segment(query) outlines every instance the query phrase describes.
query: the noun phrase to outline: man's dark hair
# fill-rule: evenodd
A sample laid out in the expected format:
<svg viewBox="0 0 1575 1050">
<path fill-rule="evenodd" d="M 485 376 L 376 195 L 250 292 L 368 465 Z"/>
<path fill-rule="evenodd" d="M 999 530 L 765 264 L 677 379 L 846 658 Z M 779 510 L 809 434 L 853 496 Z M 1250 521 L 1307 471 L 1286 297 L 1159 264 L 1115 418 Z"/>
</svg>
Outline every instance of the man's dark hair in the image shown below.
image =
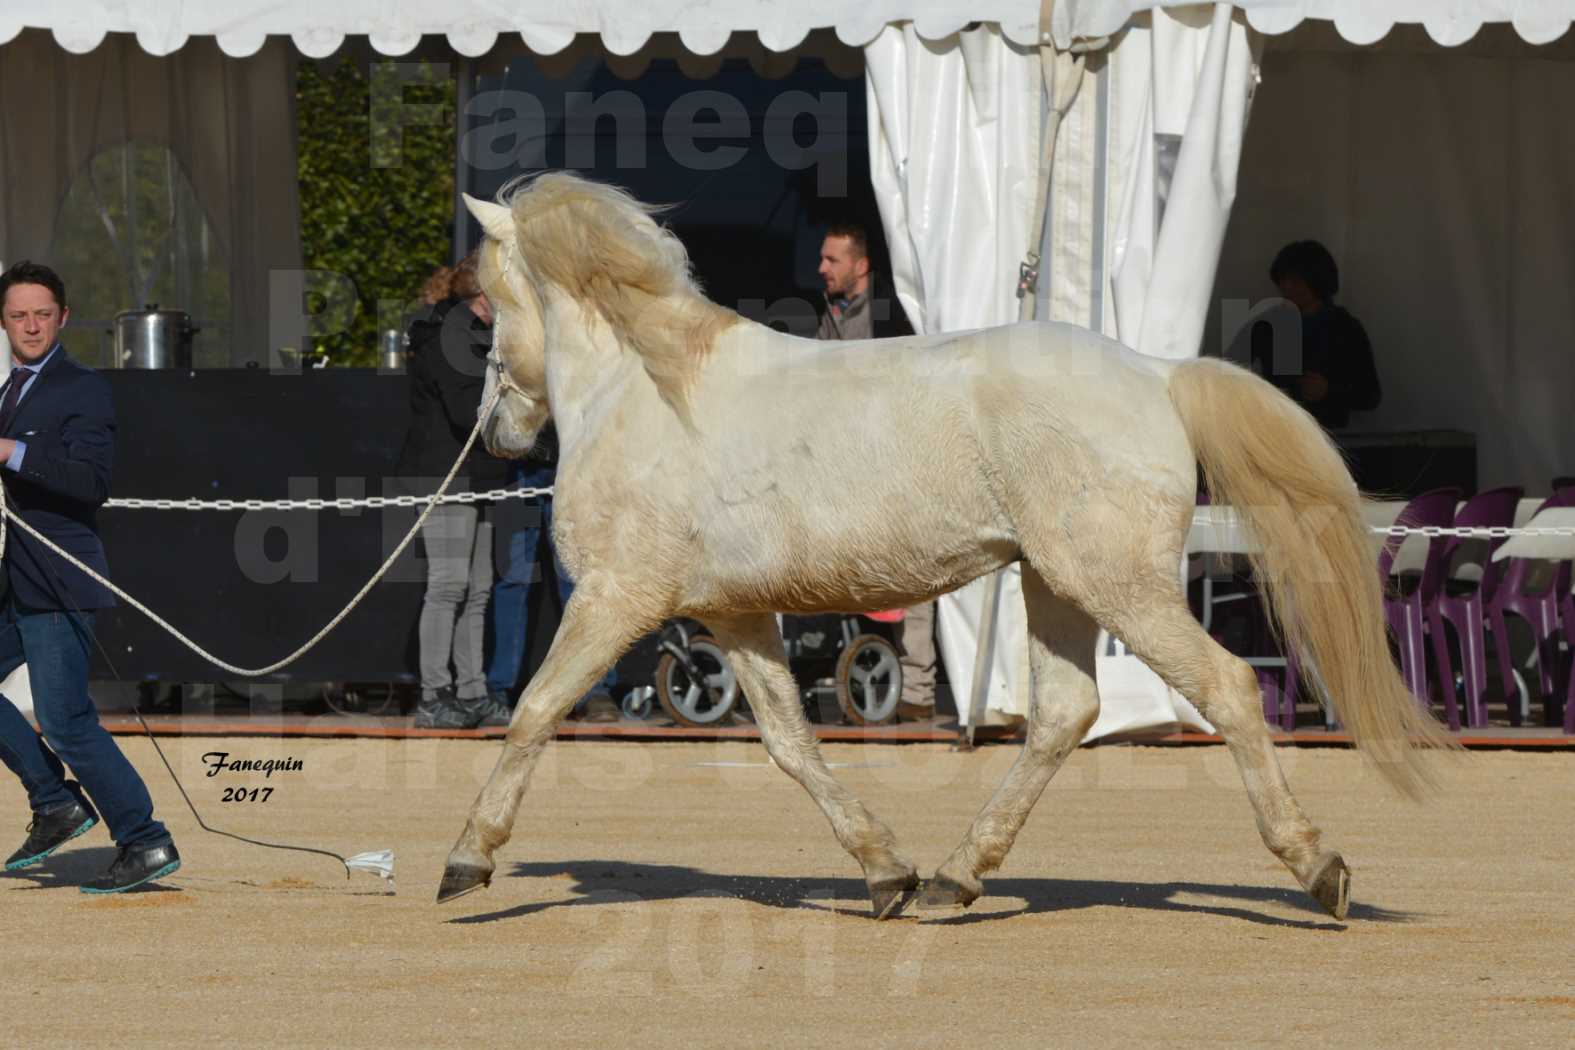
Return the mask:
<svg viewBox="0 0 1575 1050">
<path fill-rule="evenodd" d="M 0 304 L 2 304 L 11 287 L 20 284 L 36 284 L 45 287 L 51 291 L 59 307 L 64 310 L 67 305 L 65 286 L 58 274 L 48 266 L 23 259 L 13 265 L 0 275 Z"/>
<path fill-rule="evenodd" d="M 1269 273 L 1272 282 L 1278 283 L 1283 276 L 1297 276 L 1304 280 L 1319 298 L 1327 302 L 1331 300 L 1339 289 L 1338 269 L 1334 259 L 1326 247 L 1316 240 L 1303 240 L 1288 244 L 1280 250 L 1272 262 Z"/>
<path fill-rule="evenodd" d="M 868 257 L 869 253 L 868 236 L 865 227 L 859 223 L 838 221 L 832 224 L 827 231 L 826 236 L 844 237 L 850 241 L 850 245 L 856 256 Z"/>
</svg>

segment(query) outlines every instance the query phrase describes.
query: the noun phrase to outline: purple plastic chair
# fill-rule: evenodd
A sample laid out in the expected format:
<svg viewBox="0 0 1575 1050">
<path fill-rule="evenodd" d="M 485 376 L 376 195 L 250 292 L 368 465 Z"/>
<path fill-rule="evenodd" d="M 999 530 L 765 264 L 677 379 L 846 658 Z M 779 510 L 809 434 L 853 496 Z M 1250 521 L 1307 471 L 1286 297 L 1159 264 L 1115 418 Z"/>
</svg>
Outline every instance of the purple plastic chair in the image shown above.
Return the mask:
<svg viewBox="0 0 1575 1050">
<path fill-rule="evenodd" d="M 1484 598 L 1495 594 L 1503 576 L 1505 563 L 1491 561 L 1491 555 L 1507 538 L 1449 538 L 1444 543 L 1442 554 L 1443 575 L 1441 593 L 1426 609 L 1430 640 L 1442 692 L 1449 710 L 1454 693 L 1454 674 L 1445 623 L 1454 628 L 1461 656 L 1460 665 L 1466 699 L 1466 722 L 1473 728 L 1487 726 Z M 1455 527 L 1507 527 L 1513 525 L 1516 508 L 1524 490 L 1517 485 L 1486 490 L 1469 499 L 1455 514 Z M 1511 724 L 1520 724 L 1520 710 L 1514 690 L 1506 694 Z M 1460 579 L 1462 570 L 1475 567 L 1478 579 Z"/>
<path fill-rule="evenodd" d="M 1561 596 L 1569 594 L 1571 582 L 1570 562 L 1552 563 L 1532 559 L 1510 558 L 1501 562 L 1505 567 L 1495 592 L 1486 597 L 1487 622 L 1493 633 L 1496 653 L 1506 698 L 1518 695 L 1508 637 L 1507 615 L 1513 613 L 1529 625 L 1537 658 L 1540 686 L 1545 708 L 1545 718 L 1550 718 L 1558 697 L 1564 692 L 1559 644 L 1559 606 Z M 1548 508 L 1575 506 L 1575 487 L 1560 487 L 1538 507 L 1537 514 Z M 1511 722 L 1520 725 L 1519 704 L 1511 701 Z"/>
<path fill-rule="evenodd" d="M 1570 565 L 1561 565 L 1560 578 L 1556 581 L 1555 589 L 1562 597 L 1560 603 L 1560 617 L 1566 645 L 1575 653 L 1575 600 L 1572 596 L 1568 578 Z M 1563 727 L 1566 735 L 1575 735 L 1575 667 L 1567 675 L 1568 686 L 1565 693 Z M 1554 477 L 1551 487 L 1556 496 L 1562 490 L 1575 489 L 1575 475 Z"/>
<path fill-rule="evenodd" d="M 1575 652 L 1575 596 L 1565 589 L 1560 604 L 1562 629 L 1566 644 Z M 1568 735 L 1575 735 L 1575 669 L 1567 677 L 1568 684 L 1564 696 L 1563 731 Z M 1545 720 L 1552 721 L 1549 706 L 1545 703 Z"/>
<path fill-rule="evenodd" d="M 1431 538 L 1423 570 L 1419 573 L 1409 572 L 1391 580 L 1393 562 L 1406 537 L 1391 536 L 1386 538 L 1378 559 L 1378 570 L 1386 587 L 1385 614 L 1398 646 L 1402 676 L 1413 695 L 1424 708 L 1429 707 L 1429 700 L 1424 641 L 1429 610 L 1440 597 L 1444 575 L 1443 556 L 1449 537 Z M 1430 526 L 1449 527 L 1453 522 L 1460 489 L 1449 487 L 1432 490 L 1415 497 L 1402 510 L 1394 524 L 1414 528 Z M 1451 680 L 1441 691 L 1450 728 L 1456 730 L 1461 728 L 1458 705 Z"/>
</svg>

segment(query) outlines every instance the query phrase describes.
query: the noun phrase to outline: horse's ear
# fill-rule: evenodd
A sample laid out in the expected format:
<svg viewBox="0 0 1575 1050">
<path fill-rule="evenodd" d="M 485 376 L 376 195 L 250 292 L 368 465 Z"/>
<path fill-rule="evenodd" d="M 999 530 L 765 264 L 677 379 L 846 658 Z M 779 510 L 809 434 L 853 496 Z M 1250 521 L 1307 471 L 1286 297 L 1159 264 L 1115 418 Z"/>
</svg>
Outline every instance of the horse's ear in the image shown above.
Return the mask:
<svg viewBox="0 0 1575 1050">
<path fill-rule="evenodd" d="M 513 236 L 514 228 L 512 211 L 505 206 L 477 199 L 467 194 L 463 195 L 466 206 L 488 236 L 503 243 L 509 243 Z"/>
</svg>

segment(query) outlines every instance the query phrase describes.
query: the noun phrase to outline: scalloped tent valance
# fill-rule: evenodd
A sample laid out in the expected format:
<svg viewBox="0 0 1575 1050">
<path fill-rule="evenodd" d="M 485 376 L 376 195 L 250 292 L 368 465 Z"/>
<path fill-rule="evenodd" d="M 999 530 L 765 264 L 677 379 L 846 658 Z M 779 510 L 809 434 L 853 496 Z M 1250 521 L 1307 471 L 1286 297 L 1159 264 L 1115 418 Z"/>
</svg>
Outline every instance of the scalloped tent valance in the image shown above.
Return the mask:
<svg viewBox="0 0 1575 1050">
<path fill-rule="evenodd" d="M 796 47 L 812 29 L 833 28 L 843 42 L 857 47 L 869 43 L 888 22 L 912 22 L 926 39 L 943 38 L 978 20 L 1001 24 L 1011 39 L 1030 45 L 1038 35 L 1039 0 L 868 0 L 853 6 L 842 0 L 797 0 L 790 4 L 748 0 L 602 0 L 566 5 L 559 0 L 520 0 L 502 5 L 493 0 L 452 0 L 442 5 L 406 0 L 343 0 L 331 6 L 316 0 L 212 0 L 198 5 L 182 0 L 140 0 L 133 6 L 118 0 L 79 0 L 73 4 L 40 5 L 34 0 L 0 0 L 0 44 L 27 28 L 49 29 L 63 48 L 76 54 L 93 50 L 110 32 L 133 33 L 144 50 L 156 55 L 172 53 L 194 36 L 212 36 L 226 54 L 241 58 L 257 51 L 268 36 L 287 35 L 308 58 L 332 54 L 349 35 L 365 35 L 378 52 L 396 56 L 414 49 L 423 35 L 444 36 L 460 55 L 481 56 L 512 34 L 537 54 L 555 54 L 581 33 L 598 34 L 608 51 L 622 55 L 637 51 L 654 32 L 677 32 L 689 50 L 704 55 L 720 50 L 734 32 L 753 32 L 773 52 Z"/>
<path fill-rule="evenodd" d="M 734 32 L 752 32 L 772 51 L 790 50 L 813 29 L 831 28 L 846 45 L 867 45 L 887 23 L 911 22 L 923 39 L 941 39 L 976 21 L 999 24 L 1006 39 L 1027 46 L 1039 39 L 1040 0 L 868 0 L 853 6 L 842 0 L 702 0 L 595 0 L 566 6 L 559 0 L 452 0 L 441 7 L 409 0 L 344 0 L 330 7 L 319 0 L 213 0 L 197 5 L 184 0 L 78 0 L 70 4 L 39 5 L 35 0 L 0 0 L 0 45 L 27 27 L 50 30 L 61 47 L 76 54 L 94 50 L 109 33 L 133 33 L 143 49 L 154 55 L 170 54 L 195 36 L 212 36 L 224 53 L 239 58 L 255 53 L 269 36 L 289 36 L 304 55 L 320 58 L 334 52 L 349 35 L 366 36 L 378 52 L 394 56 L 413 50 L 423 35 L 444 36 L 460 55 L 479 56 L 514 34 L 537 54 L 555 54 L 580 34 L 598 34 L 608 51 L 622 55 L 637 51 L 654 32 L 678 32 L 685 47 L 702 56 L 717 52 Z M 1528 43 L 1545 44 L 1566 33 L 1575 17 L 1575 0 L 1237 0 L 1252 27 L 1266 34 L 1285 33 L 1307 19 L 1331 21 L 1344 39 L 1362 45 L 1380 40 L 1397 24 L 1420 24 L 1439 45 L 1455 46 L 1471 39 L 1485 23 L 1510 23 Z M 1136 15 L 1152 8 L 1189 5 L 1147 0 L 1055 0 L 1050 35 L 1061 49 L 1113 34 Z"/>
<path fill-rule="evenodd" d="M 1547 44 L 1565 34 L 1575 19 L 1575 0 L 1238 0 L 1232 6 L 1243 10 L 1250 27 L 1269 36 L 1288 32 L 1308 19 L 1332 22 L 1342 39 L 1357 45 L 1373 44 L 1387 35 L 1396 25 L 1422 25 L 1433 41 L 1442 46 L 1456 46 L 1471 40 L 1486 23 L 1510 23 L 1523 39 L 1532 44 Z M 1057 46 L 1064 49 L 1078 41 L 1095 40 L 1116 32 L 1134 16 L 1153 7 L 1210 6 L 1146 0 L 1056 0 L 1050 33 Z"/>
</svg>

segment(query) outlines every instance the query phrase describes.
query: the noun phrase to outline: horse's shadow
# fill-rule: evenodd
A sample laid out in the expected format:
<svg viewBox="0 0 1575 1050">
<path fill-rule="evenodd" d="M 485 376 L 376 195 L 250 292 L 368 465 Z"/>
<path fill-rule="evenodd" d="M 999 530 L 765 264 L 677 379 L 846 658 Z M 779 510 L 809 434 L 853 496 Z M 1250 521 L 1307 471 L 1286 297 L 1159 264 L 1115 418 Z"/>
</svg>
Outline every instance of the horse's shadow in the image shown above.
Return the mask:
<svg viewBox="0 0 1575 1050">
<path fill-rule="evenodd" d="M 693 897 L 730 897 L 769 907 L 857 913 L 867 905 L 866 887 L 861 879 L 723 875 L 680 866 L 601 860 L 517 863 L 503 878 L 573 879 L 574 899 L 530 902 L 496 911 L 450 919 L 453 924 L 478 924 L 520 917 L 558 907 L 676 900 Z M 1215 915 L 1270 926 L 1329 931 L 1345 930 L 1345 924 L 1332 920 L 1299 889 L 1181 882 L 1152 883 L 1042 878 L 993 878 L 986 881 L 986 898 L 1016 898 L 1022 906 L 993 912 L 923 912 L 910 902 L 906 914 L 926 921 L 958 925 L 1007 919 L 1016 915 L 1109 907 Z M 1351 920 L 1402 923 L 1420 918 L 1413 913 L 1354 903 L 1347 914 Z M 1287 918 L 1254 909 L 1253 905 L 1277 904 L 1318 918 Z"/>
<path fill-rule="evenodd" d="M 75 888 L 101 875 L 115 858 L 117 851 L 114 847 L 91 847 L 61 851 L 32 866 L 12 871 L 0 871 L 0 887 L 6 882 L 31 881 L 31 886 L 5 887 L 28 891 L 33 890 Z M 178 892 L 178 888 L 154 882 L 137 888 L 135 893 L 166 892 Z"/>
</svg>

